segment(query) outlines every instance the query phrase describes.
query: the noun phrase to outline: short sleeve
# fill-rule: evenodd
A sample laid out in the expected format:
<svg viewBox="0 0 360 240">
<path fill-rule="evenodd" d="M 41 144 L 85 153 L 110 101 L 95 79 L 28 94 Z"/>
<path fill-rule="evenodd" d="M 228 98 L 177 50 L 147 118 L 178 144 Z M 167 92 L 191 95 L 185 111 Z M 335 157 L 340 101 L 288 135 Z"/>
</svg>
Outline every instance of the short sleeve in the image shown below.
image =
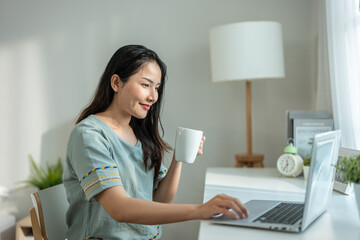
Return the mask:
<svg viewBox="0 0 360 240">
<path fill-rule="evenodd" d="M 83 190 L 87 200 L 89 200 L 104 190 L 114 186 L 123 185 L 119 174 L 118 167 L 113 158 L 112 153 L 111 146 L 100 130 L 94 129 L 79 128 L 71 135 L 69 143 L 71 144 L 69 149 L 70 151 L 68 157 L 71 165 L 72 165 L 77 178 Z"/>
<path fill-rule="evenodd" d="M 153 190 L 156 190 L 157 189 L 160 182 L 166 175 L 167 174 L 167 170 L 166 166 L 162 163 L 161 164 L 158 177 L 155 179 L 154 186 Z"/>
</svg>

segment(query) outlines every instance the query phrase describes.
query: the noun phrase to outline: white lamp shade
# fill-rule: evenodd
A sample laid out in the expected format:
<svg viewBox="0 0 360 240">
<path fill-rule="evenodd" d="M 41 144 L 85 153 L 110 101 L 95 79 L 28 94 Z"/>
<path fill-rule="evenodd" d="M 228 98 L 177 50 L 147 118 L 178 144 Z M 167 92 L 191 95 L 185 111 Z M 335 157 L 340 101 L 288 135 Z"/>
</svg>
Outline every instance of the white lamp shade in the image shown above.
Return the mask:
<svg viewBox="0 0 360 240">
<path fill-rule="evenodd" d="M 272 78 L 284 78 L 284 61 L 283 52 L 282 31 L 280 23 L 274 22 L 262 22 L 243 22 L 224 25 L 216 27 L 210 30 L 210 52 L 211 58 L 212 80 L 215 82 L 223 81 L 244 80 Z"/>
</svg>

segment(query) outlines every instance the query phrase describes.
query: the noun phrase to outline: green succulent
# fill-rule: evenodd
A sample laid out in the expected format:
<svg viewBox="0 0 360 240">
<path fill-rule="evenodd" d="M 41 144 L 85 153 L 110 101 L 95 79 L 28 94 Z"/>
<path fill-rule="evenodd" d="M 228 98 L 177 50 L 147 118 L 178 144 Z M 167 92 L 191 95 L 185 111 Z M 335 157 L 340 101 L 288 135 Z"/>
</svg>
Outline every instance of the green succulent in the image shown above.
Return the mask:
<svg viewBox="0 0 360 240">
<path fill-rule="evenodd" d="M 311 158 L 311 152 L 312 148 L 309 148 L 307 155 L 306 159 L 305 157 L 304 160 L 304 166 L 310 166 Z M 314 139 L 315 138 L 310 138 L 308 142 L 306 143 L 311 146 L 312 146 Z"/>
<path fill-rule="evenodd" d="M 40 190 L 51 187 L 52 186 L 57 185 L 62 183 L 63 169 L 61 161 L 61 158 L 58 158 L 57 162 L 54 164 L 48 164 L 47 163 L 46 168 L 43 168 L 36 163 L 31 155 L 29 155 L 29 158 L 33 172 L 33 174 L 26 180 L 20 182 L 23 183 L 28 187 L 30 186 L 39 188 L 39 190 Z"/>
<path fill-rule="evenodd" d="M 360 183 L 360 155 L 356 155 L 358 156 L 348 157 L 344 157 L 340 159 L 339 159 L 338 163 L 335 167 L 336 169 L 342 173 L 345 178 L 345 183 Z"/>
<path fill-rule="evenodd" d="M 308 157 L 304 159 L 304 166 L 310 166 L 311 158 L 312 157 Z"/>
</svg>

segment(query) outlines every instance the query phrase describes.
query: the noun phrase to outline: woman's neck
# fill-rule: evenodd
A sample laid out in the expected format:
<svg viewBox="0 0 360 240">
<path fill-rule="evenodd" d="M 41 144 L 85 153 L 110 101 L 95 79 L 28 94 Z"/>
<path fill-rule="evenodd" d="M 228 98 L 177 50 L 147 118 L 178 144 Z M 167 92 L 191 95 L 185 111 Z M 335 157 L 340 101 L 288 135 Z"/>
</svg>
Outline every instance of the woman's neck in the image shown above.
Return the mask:
<svg viewBox="0 0 360 240">
<path fill-rule="evenodd" d="M 113 113 L 113 112 L 106 110 L 106 111 L 96 114 L 95 115 L 106 124 L 111 128 L 113 129 L 113 131 L 129 144 L 133 146 L 135 146 L 136 145 L 138 140 L 133 131 L 133 130 L 129 124 L 131 118 L 121 118 Z"/>
<path fill-rule="evenodd" d="M 110 107 L 103 112 L 95 114 L 98 117 L 106 123 L 112 128 L 115 130 L 125 131 L 132 127 L 130 127 L 130 124 L 131 116 L 123 116 L 125 115 L 118 111 L 116 111 L 112 106 L 108 106 Z"/>
</svg>

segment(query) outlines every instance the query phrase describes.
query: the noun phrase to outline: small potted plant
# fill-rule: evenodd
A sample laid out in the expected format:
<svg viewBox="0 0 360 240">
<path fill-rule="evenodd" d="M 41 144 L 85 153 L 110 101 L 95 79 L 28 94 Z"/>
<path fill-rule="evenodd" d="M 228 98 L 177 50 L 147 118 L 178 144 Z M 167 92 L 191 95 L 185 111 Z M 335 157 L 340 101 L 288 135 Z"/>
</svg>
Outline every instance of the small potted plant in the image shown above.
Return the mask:
<svg viewBox="0 0 360 240">
<path fill-rule="evenodd" d="M 62 183 L 63 169 L 61 161 L 61 157 L 60 159 L 59 157 L 56 163 L 51 165 L 47 164 L 46 168 L 43 168 L 36 163 L 31 155 L 29 157 L 33 172 L 33 174 L 26 180 L 20 182 L 22 183 L 26 183 L 25 187 L 31 186 L 34 187 L 38 188 L 40 190 L 54 186 Z"/>
<path fill-rule="evenodd" d="M 303 168 L 304 175 L 304 179 L 307 180 L 308 178 L 309 171 L 311 159 L 311 157 L 308 157 L 304 159 Z"/>
<path fill-rule="evenodd" d="M 353 185 L 353 187 L 355 194 L 356 201 L 358 209 L 359 216 L 360 218 L 360 155 L 356 155 L 358 156 L 346 157 L 340 158 L 335 168 L 343 174 L 344 178 L 344 183 L 349 183 Z"/>
<path fill-rule="evenodd" d="M 308 178 L 309 171 L 311 159 L 311 154 L 312 146 L 314 138 L 310 138 L 308 142 L 306 143 L 311 146 L 310 147 L 307 153 L 307 157 L 305 159 L 304 157 L 303 170 L 304 176 L 304 180 L 307 180 Z"/>
</svg>

